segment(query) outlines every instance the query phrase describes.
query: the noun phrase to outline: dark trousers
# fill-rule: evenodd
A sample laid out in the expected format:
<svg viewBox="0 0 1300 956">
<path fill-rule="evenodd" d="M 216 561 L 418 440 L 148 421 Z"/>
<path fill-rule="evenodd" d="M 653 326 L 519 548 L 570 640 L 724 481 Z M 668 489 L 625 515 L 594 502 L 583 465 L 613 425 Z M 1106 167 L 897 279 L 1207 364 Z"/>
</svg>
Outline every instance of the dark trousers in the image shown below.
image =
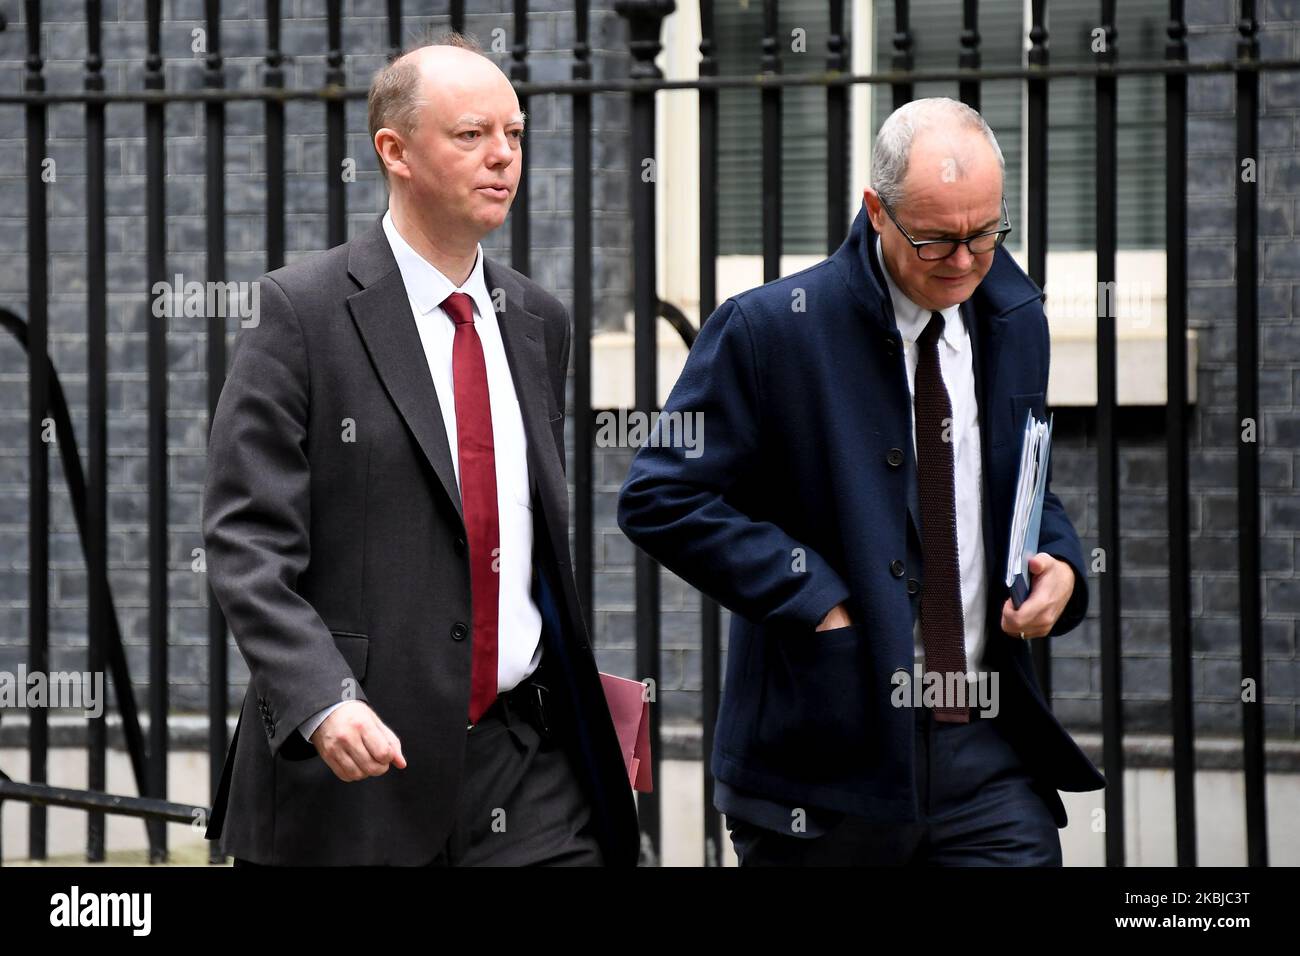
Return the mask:
<svg viewBox="0 0 1300 956">
<path fill-rule="evenodd" d="M 862 865 L 899 866 L 1062 866 L 1059 833 L 1052 813 L 1017 754 L 996 726 L 997 720 L 973 715 L 969 724 L 937 723 L 928 708 L 917 708 L 915 755 L 920 818 L 915 823 L 882 824 L 845 814 L 821 836 L 809 837 L 777 832 L 728 816 L 726 820 L 741 866 Z"/>
<path fill-rule="evenodd" d="M 555 736 L 564 725 L 543 736 L 533 710 L 515 706 L 504 696 L 466 733 L 466 754 L 457 821 L 445 846 L 429 866 L 522 866 L 526 865 L 601 866 L 604 859 L 592 831 L 590 805 L 564 748 Z M 235 858 L 235 867 L 255 867 L 259 865 Z M 348 785 L 365 787 L 365 780 Z"/>
</svg>

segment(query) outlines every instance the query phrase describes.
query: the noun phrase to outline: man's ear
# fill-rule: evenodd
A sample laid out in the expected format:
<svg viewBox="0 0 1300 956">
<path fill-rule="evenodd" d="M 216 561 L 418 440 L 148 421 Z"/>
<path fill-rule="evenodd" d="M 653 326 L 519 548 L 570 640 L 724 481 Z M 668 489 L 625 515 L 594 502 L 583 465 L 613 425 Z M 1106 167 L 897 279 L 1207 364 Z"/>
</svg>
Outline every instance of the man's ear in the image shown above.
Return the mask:
<svg viewBox="0 0 1300 956">
<path fill-rule="evenodd" d="M 884 214 L 877 194 L 870 187 L 864 188 L 863 199 L 866 208 L 868 216 L 876 232 L 881 232 L 883 227 L 880 221 Z"/>
<path fill-rule="evenodd" d="M 406 175 L 404 143 L 399 133 L 389 127 L 384 127 L 376 131 L 373 143 L 379 162 L 384 165 L 385 150 L 388 150 L 388 158 L 399 162 L 400 168 L 388 168 L 388 175 Z"/>
</svg>

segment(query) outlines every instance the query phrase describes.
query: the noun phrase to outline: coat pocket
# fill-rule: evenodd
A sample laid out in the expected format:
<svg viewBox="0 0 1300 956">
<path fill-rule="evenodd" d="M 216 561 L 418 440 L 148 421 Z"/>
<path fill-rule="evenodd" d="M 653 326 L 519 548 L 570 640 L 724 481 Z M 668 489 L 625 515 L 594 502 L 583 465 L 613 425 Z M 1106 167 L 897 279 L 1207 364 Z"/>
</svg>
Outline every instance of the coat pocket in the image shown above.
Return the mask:
<svg viewBox="0 0 1300 956">
<path fill-rule="evenodd" d="M 330 630 L 336 645 L 353 674 L 359 682 L 365 679 L 368 662 L 369 636 L 361 633 L 336 630 Z"/>
<path fill-rule="evenodd" d="M 565 416 L 563 412 L 558 412 L 548 417 L 548 424 L 550 425 L 557 447 L 562 453 L 564 446 Z"/>
<path fill-rule="evenodd" d="M 1037 420 L 1045 418 L 1045 396 L 1043 392 L 1034 392 L 1014 395 L 1010 397 L 1012 408 L 1012 434 L 1018 438 L 1022 435 L 1026 422 L 1027 415 L 1031 412 Z"/>
<path fill-rule="evenodd" d="M 1009 396 L 1011 418 L 1006 428 L 995 428 L 994 447 L 1015 447 L 1017 456 L 1022 442 L 1028 415 L 1031 411 L 1036 419 L 1045 419 L 1045 393 L 1041 392 L 1023 393 Z"/>
<path fill-rule="evenodd" d="M 755 733 L 755 748 L 766 765 L 812 779 L 833 776 L 844 758 L 861 758 L 872 745 L 871 712 L 868 701 L 870 664 L 868 644 L 859 624 L 820 632 L 799 628 L 770 632 L 765 636 L 767 659 L 763 672 L 763 695 Z"/>
</svg>

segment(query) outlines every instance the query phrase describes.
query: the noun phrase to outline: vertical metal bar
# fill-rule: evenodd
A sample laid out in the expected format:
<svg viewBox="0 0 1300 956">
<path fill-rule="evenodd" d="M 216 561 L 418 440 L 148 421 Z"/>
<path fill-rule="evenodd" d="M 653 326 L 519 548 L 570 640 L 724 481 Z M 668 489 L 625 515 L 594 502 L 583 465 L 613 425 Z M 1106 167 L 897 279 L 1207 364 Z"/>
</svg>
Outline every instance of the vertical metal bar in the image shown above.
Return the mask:
<svg viewBox="0 0 1300 956">
<path fill-rule="evenodd" d="M 451 0 L 450 7 L 450 21 L 452 30 L 459 33 L 463 32 L 465 28 L 465 4 L 464 0 Z"/>
<path fill-rule="evenodd" d="M 1024 191 L 1028 205 L 1027 245 L 1029 276 L 1047 293 L 1046 279 L 1048 200 L 1048 174 L 1047 151 L 1049 131 L 1048 118 L 1048 80 L 1036 77 L 1027 80 L 1027 187 Z M 1030 46 L 1027 57 L 1028 66 L 1046 67 L 1048 63 L 1048 31 L 1046 21 L 1046 0 L 1033 0 L 1031 13 Z M 1050 707 L 1052 699 L 1050 637 L 1030 642 L 1031 656 L 1041 691 Z"/>
<path fill-rule="evenodd" d="M 225 213 L 225 103 L 213 99 L 205 104 L 206 269 L 208 281 L 224 283 L 227 275 Z M 209 730 L 208 735 L 210 795 L 215 800 L 228 744 L 227 729 L 227 631 L 223 615 L 214 594 L 208 593 Z M 216 315 L 209 315 L 207 325 L 206 370 L 209 428 L 214 417 L 226 369 L 226 316 L 232 309 L 222 307 Z M 225 80 L 220 46 L 221 0 L 205 0 L 208 41 L 204 86 L 213 90 L 225 88 Z M 221 862 L 220 846 L 215 841 L 209 845 L 209 861 Z"/>
<path fill-rule="evenodd" d="M 520 178 L 515 198 L 510 212 L 511 228 L 511 264 L 515 270 L 525 275 L 530 275 L 530 258 L 529 149 L 525 148 L 520 151 L 519 161 L 521 165 Z M 514 0 L 514 42 L 512 46 L 510 77 L 513 83 L 523 83 L 529 81 L 529 70 L 527 62 L 528 46 L 528 0 Z M 520 110 L 527 111 L 528 97 L 520 95 Z"/>
<path fill-rule="evenodd" d="M 346 213 L 343 173 L 346 145 L 346 101 L 339 96 L 326 101 L 327 202 L 328 214 L 327 230 L 329 247 L 340 245 L 347 240 Z M 327 0 L 327 27 L 328 41 L 327 66 L 324 79 L 328 87 L 342 88 L 346 82 L 343 64 L 342 37 L 342 0 Z"/>
<path fill-rule="evenodd" d="M 48 242 L 47 205 L 43 165 L 47 147 L 47 107 L 42 103 L 30 103 L 25 107 L 28 246 L 29 468 L 29 627 L 28 672 L 49 672 L 49 586 L 48 582 L 49 466 L 44 422 L 50 410 L 50 386 L 48 366 Z M 24 92 L 39 93 L 46 90 L 40 46 L 41 21 L 39 0 L 26 0 L 27 51 Z M 48 783 L 48 710 L 34 707 L 29 713 L 29 781 L 35 784 Z M 34 860 L 46 859 L 47 821 L 45 807 L 32 804 L 29 815 L 29 857 Z"/>
<path fill-rule="evenodd" d="M 1195 795 L 1194 714 L 1191 627 L 1188 434 L 1187 303 L 1187 138 L 1186 133 L 1187 75 L 1173 72 L 1165 77 L 1167 319 L 1166 324 L 1167 393 L 1166 414 L 1166 451 L 1168 466 L 1168 498 L 1171 661 L 1171 691 L 1177 860 L 1180 867 L 1197 865 Z M 1188 54 L 1183 0 L 1171 0 L 1166 59 L 1174 64 L 1185 62 Z"/>
<path fill-rule="evenodd" d="M 629 158 L 633 225 L 635 407 L 649 417 L 657 412 L 656 323 L 657 310 L 656 199 L 656 176 L 646 173 L 654 169 L 656 117 L 655 93 L 644 91 L 631 92 L 631 150 Z M 636 550 L 636 601 L 637 667 L 643 679 L 651 681 L 656 693 L 660 683 L 660 594 L 658 566 L 644 551 Z M 615 11 L 628 21 L 629 47 L 633 60 L 629 73 L 631 79 L 660 79 L 663 75 L 654 61 L 661 49 L 660 34 L 663 18 L 675 9 L 674 0 L 616 0 Z M 661 858 L 659 793 L 639 793 L 638 801 L 642 846 L 642 863 L 658 866 Z M 659 707 L 649 708 L 653 777 L 659 780 L 661 759 Z"/>
<path fill-rule="evenodd" d="M 1259 419 L 1258 406 L 1258 199 L 1256 182 L 1259 156 L 1258 146 L 1259 76 L 1254 68 L 1237 71 L 1236 289 L 1237 328 L 1236 357 L 1238 422 L 1243 431 L 1237 447 L 1238 491 L 1240 636 L 1242 677 L 1254 681 L 1254 697 L 1242 704 L 1248 865 L 1268 866 L 1268 850 L 1266 826 L 1264 690 L 1261 640 Z M 1259 54 L 1254 0 L 1242 0 L 1237 54 L 1240 62 L 1253 64 Z M 1249 423 L 1254 424 L 1249 440 L 1244 433 Z"/>
<path fill-rule="evenodd" d="M 149 796 L 165 800 L 167 791 L 168 655 L 167 505 L 167 380 L 166 319 L 154 319 L 150 310 L 147 331 L 148 397 L 148 520 L 150 656 Z M 165 105 L 160 101 L 145 103 L 146 153 L 146 236 L 148 289 L 165 280 L 166 260 L 165 152 Z M 144 81 L 147 90 L 162 90 L 166 84 L 160 47 L 162 0 L 147 0 L 147 53 Z M 151 862 L 167 861 L 167 835 L 164 821 L 151 819 Z"/>
<path fill-rule="evenodd" d="M 894 52 L 891 63 L 891 70 L 898 72 L 910 72 L 913 66 L 912 39 L 909 23 L 909 0 L 895 0 L 895 32 L 893 38 Z M 892 85 L 893 99 L 893 109 L 897 109 L 913 99 L 913 85 L 910 81 L 897 82 Z"/>
<path fill-rule="evenodd" d="M 387 20 L 389 51 L 388 58 L 390 62 L 398 57 L 402 51 L 402 0 L 387 0 Z"/>
<path fill-rule="evenodd" d="M 285 166 L 284 162 L 285 108 L 283 100 L 267 98 L 264 109 L 265 127 L 267 272 L 283 266 L 285 259 Z M 280 48 L 281 14 L 281 0 L 266 0 L 268 44 L 264 82 L 268 88 L 279 89 L 284 87 L 283 53 Z"/>
<path fill-rule="evenodd" d="M 574 483 L 575 569 L 579 597 L 589 634 L 594 634 L 593 604 L 593 554 L 594 536 L 593 499 L 593 428 L 591 394 L 592 277 L 592 158 L 591 139 L 592 96 L 588 93 L 574 93 L 572 103 L 573 162 L 572 167 L 573 222 L 574 235 L 573 342 L 574 379 L 573 384 L 573 465 L 571 469 Z M 589 16 L 587 0 L 575 0 L 575 43 L 572 76 L 575 81 L 589 80 L 592 74 L 589 42 Z"/>
<path fill-rule="evenodd" d="M 1103 73 L 1096 77 L 1096 272 L 1098 285 L 1096 330 L 1099 538 L 1106 565 L 1100 577 L 1103 716 L 1103 760 L 1107 783 L 1105 794 L 1106 861 L 1109 866 L 1125 865 L 1123 789 L 1123 719 L 1121 693 L 1120 547 L 1118 513 L 1118 465 L 1116 429 L 1116 335 L 1114 309 L 1117 296 L 1107 293 L 1116 279 L 1117 215 L 1117 143 L 1116 76 Z M 1103 65 L 1115 63 L 1116 56 L 1115 0 L 1102 0 L 1102 29 L 1105 37 L 1104 50 L 1098 54 Z"/>
<path fill-rule="evenodd" d="M 106 672 L 106 634 L 109 612 L 107 588 L 107 328 L 105 136 L 105 106 L 101 103 L 85 104 L 87 269 L 87 469 L 85 546 L 87 558 L 88 624 L 87 671 L 94 676 Z M 107 711 L 102 708 L 100 714 L 87 720 L 87 787 L 93 791 L 106 792 Z M 87 91 L 103 91 L 104 83 L 101 42 L 102 0 L 86 0 L 88 50 L 84 86 Z M 105 814 L 97 810 L 87 813 L 87 862 L 105 861 Z"/>
<path fill-rule="evenodd" d="M 978 70 L 981 65 L 980 36 L 978 29 L 978 0 L 963 0 L 963 29 L 961 35 L 961 52 L 959 58 L 959 66 L 964 69 Z M 962 102 L 980 111 L 981 95 L 981 86 L 978 78 L 962 79 L 959 84 L 959 96 Z"/>
<path fill-rule="evenodd" d="M 849 224 L 848 142 L 849 100 L 848 86 L 830 83 L 827 87 L 827 252 L 832 255 L 845 238 Z M 830 0 L 830 15 L 826 67 L 829 74 L 844 73 L 848 65 L 847 44 L 844 28 L 844 0 Z"/>
<path fill-rule="evenodd" d="M 762 147 L 761 170 L 762 196 L 762 249 L 764 282 L 773 281 L 781 276 L 780 261 L 782 242 L 782 89 L 776 86 L 764 86 L 761 91 L 761 129 Z M 764 30 L 760 71 L 763 76 L 777 76 L 781 71 L 778 47 L 779 16 L 777 0 L 763 0 Z"/>
<path fill-rule="evenodd" d="M 1043 289 L 1046 285 L 1047 224 L 1048 205 L 1047 200 L 1048 81 L 1041 77 L 1027 79 L 1027 159 L 1028 165 L 1026 194 L 1028 198 L 1027 252 L 1030 277 Z M 1031 44 L 1026 60 L 1030 67 L 1046 67 L 1048 63 L 1048 32 L 1046 22 L 1046 0 L 1032 0 Z"/>
<path fill-rule="evenodd" d="M 701 621 L 702 737 L 704 865 L 709 867 L 722 865 L 722 829 L 720 815 L 714 807 L 714 781 L 711 764 L 722 679 L 720 652 L 720 608 L 716 601 L 701 593 Z M 701 327 L 716 307 L 716 264 L 718 248 L 718 113 L 719 95 L 716 89 L 701 88 L 699 92 L 699 282 L 699 316 Z M 709 77 L 718 75 L 718 64 L 715 54 L 714 0 L 700 0 L 701 34 L 699 76 Z"/>
</svg>

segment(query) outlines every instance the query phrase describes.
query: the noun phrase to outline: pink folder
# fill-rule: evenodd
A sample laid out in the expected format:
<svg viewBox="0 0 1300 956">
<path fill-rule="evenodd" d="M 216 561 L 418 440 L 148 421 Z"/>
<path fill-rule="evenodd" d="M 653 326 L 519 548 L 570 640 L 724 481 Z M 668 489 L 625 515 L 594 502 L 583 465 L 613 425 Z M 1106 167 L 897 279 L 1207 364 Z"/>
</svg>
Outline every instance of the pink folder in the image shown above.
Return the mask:
<svg viewBox="0 0 1300 956">
<path fill-rule="evenodd" d="M 630 783 L 635 791 L 652 792 L 649 733 L 649 701 L 644 699 L 645 685 L 640 682 L 601 672 L 600 677 L 627 769 Z"/>
</svg>

